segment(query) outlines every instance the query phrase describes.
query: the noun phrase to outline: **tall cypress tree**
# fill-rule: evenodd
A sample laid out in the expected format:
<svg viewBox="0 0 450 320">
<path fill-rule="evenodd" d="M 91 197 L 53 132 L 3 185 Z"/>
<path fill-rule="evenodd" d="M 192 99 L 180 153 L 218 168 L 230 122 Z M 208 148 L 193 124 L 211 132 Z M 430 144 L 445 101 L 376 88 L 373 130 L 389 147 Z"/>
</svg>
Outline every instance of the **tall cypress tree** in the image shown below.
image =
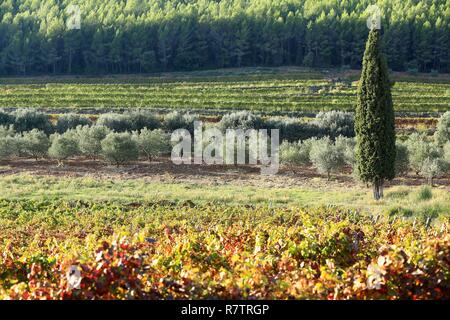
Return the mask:
<svg viewBox="0 0 450 320">
<path fill-rule="evenodd" d="M 384 56 L 381 50 L 381 38 L 379 30 L 374 29 L 370 31 L 365 50 L 363 61 L 363 66 L 358 88 L 357 101 L 355 120 L 355 127 L 357 143 L 356 151 L 357 167 L 357 171 L 360 179 L 364 182 L 373 185 L 374 197 L 377 200 L 383 197 L 383 185 L 386 180 L 390 180 L 394 178 L 395 174 L 394 166 L 396 154 L 395 143 L 395 132 L 394 113 L 391 92 L 391 84 L 389 78 L 387 64 Z"/>
</svg>

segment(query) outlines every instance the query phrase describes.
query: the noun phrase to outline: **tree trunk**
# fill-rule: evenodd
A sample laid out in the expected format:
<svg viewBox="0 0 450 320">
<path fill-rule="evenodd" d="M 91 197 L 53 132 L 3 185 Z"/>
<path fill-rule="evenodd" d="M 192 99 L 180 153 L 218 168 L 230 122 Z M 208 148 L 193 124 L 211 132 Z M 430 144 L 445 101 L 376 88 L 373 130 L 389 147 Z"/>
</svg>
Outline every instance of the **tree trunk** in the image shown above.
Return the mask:
<svg viewBox="0 0 450 320">
<path fill-rule="evenodd" d="M 383 185 L 383 181 L 375 181 L 377 182 L 373 183 L 373 191 L 374 199 L 378 201 L 379 200 L 383 198 L 384 194 Z"/>
<path fill-rule="evenodd" d="M 69 60 L 68 69 L 68 73 L 71 74 L 72 72 L 72 49 L 69 49 Z"/>
<path fill-rule="evenodd" d="M 380 199 L 383 199 L 384 195 L 384 181 L 381 181 L 379 187 Z"/>
<path fill-rule="evenodd" d="M 373 196 L 375 200 L 379 200 L 378 187 L 376 183 L 374 183 L 373 186 Z"/>
</svg>

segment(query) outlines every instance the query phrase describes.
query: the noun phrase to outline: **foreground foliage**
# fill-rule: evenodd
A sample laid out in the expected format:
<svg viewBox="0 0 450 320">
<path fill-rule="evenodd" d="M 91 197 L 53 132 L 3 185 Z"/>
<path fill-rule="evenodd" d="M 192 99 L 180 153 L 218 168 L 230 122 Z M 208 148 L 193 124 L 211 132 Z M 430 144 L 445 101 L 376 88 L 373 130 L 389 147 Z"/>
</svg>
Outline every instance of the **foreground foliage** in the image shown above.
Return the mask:
<svg viewBox="0 0 450 320">
<path fill-rule="evenodd" d="M 280 208 L 244 206 L 205 205 L 197 206 L 191 202 L 182 203 L 110 204 L 105 203 L 12 201 L 2 200 L 0 204 L 0 240 L 2 254 L 0 258 L 0 297 L 16 299 L 171 299 L 204 298 L 288 299 L 294 298 L 332 299 L 448 299 L 450 295 L 450 240 L 447 216 L 433 226 L 427 221 L 409 221 L 395 218 L 388 220 L 376 218 L 354 211 L 335 208 Z"/>
</svg>

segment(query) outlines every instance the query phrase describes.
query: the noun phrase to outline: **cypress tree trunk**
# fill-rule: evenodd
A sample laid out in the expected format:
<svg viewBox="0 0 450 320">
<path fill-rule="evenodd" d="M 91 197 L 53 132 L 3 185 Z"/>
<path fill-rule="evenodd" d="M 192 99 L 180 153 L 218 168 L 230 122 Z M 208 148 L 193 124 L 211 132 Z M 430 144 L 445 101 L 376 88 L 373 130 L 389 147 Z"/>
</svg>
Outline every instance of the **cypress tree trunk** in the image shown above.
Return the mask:
<svg viewBox="0 0 450 320">
<path fill-rule="evenodd" d="M 374 198 L 375 200 L 379 200 L 383 198 L 384 194 L 384 183 L 381 179 L 381 181 L 377 181 L 374 183 L 373 184 L 373 192 Z"/>
<path fill-rule="evenodd" d="M 394 167 L 396 154 L 395 143 L 395 134 L 394 113 L 391 94 L 391 85 L 388 74 L 387 64 L 380 47 L 381 38 L 379 30 L 371 30 L 366 45 L 363 61 L 363 66 L 358 88 L 358 97 L 355 116 L 356 148 L 356 160 L 357 170 L 359 177 L 363 182 L 371 184 L 373 188 L 374 199 L 378 200 L 383 197 L 383 189 L 384 181 L 393 179 L 395 175 Z"/>
<path fill-rule="evenodd" d="M 373 195 L 375 200 L 379 200 L 378 186 L 377 184 L 373 184 Z"/>
</svg>

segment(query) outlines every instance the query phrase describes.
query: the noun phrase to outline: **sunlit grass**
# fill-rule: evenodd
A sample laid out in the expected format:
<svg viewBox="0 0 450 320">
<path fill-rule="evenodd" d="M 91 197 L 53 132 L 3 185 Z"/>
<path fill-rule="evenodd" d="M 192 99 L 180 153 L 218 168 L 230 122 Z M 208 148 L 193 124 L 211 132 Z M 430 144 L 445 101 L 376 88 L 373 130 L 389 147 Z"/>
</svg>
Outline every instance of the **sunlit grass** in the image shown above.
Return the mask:
<svg viewBox="0 0 450 320">
<path fill-rule="evenodd" d="M 268 204 L 276 206 L 310 206 L 333 205 L 363 210 L 388 215 L 400 211 L 410 211 L 422 216 L 441 214 L 449 215 L 450 209 L 450 195 L 448 190 L 435 188 L 431 190 L 432 196 L 428 198 L 421 196 L 424 190 L 420 187 L 397 186 L 385 189 L 385 198 L 380 201 L 373 200 L 371 190 L 362 188 L 356 185 L 351 188 L 346 187 L 320 188 L 296 187 L 276 188 L 234 185 L 220 185 L 214 186 L 195 183 L 159 182 L 149 181 L 145 179 L 135 179 L 79 178 L 39 176 L 23 174 L 0 176 L 0 199 L 50 199 L 122 202 L 135 202 L 148 201 L 155 202 L 164 200 L 175 201 L 192 201 L 196 203 L 212 202 L 230 204 Z"/>
</svg>

